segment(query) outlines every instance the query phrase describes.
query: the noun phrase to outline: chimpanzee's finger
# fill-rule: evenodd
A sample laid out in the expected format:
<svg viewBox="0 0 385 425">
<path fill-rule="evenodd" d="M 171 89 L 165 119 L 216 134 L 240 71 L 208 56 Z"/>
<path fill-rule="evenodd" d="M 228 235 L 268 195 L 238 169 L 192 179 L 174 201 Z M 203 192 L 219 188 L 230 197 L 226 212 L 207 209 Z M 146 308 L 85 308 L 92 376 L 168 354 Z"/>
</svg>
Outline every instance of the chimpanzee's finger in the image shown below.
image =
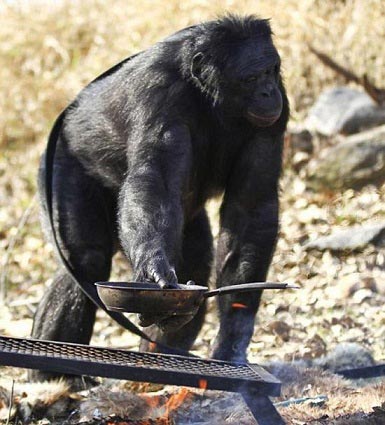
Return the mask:
<svg viewBox="0 0 385 425">
<path fill-rule="evenodd" d="M 176 273 L 174 268 L 171 268 L 167 276 L 167 281 L 170 283 L 177 283 L 177 278 Z"/>
<path fill-rule="evenodd" d="M 168 281 L 164 278 L 160 276 L 156 278 L 156 283 L 163 289 L 169 288 L 171 286 Z"/>
<path fill-rule="evenodd" d="M 175 279 L 175 281 L 170 281 L 167 279 L 162 275 L 156 271 L 155 270 L 152 274 L 153 277 L 155 282 L 163 289 L 177 289 L 178 287 L 176 280 L 176 276 Z"/>
</svg>

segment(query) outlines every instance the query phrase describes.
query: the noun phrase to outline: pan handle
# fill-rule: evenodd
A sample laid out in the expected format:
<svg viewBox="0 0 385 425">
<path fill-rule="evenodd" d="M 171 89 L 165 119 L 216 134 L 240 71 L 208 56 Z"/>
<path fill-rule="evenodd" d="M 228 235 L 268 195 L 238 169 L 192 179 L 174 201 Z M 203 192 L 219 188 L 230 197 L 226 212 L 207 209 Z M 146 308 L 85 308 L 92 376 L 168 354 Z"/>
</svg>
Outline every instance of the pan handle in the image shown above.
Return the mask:
<svg viewBox="0 0 385 425">
<path fill-rule="evenodd" d="M 214 290 L 208 291 L 203 294 L 204 298 L 206 298 L 218 295 L 225 295 L 235 293 L 249 292 L 258 290 L 267 289 L 299 289 L 299 287 L 295 285 L 287 283 L 267 282 L 257 282 L 253 283 L 248 283 L 228 286 L 222 287 Z"/>
</svg>

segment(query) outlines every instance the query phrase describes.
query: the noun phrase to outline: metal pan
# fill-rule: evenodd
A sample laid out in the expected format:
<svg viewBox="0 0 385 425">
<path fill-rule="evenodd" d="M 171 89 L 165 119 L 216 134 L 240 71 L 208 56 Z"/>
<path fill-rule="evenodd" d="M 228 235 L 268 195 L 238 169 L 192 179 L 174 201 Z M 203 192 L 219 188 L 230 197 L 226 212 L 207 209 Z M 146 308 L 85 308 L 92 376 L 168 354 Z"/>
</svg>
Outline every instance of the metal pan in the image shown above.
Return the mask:
<svg viewBox="0 0 385 425">
<path fill-rule="evenodd" d="M 249 292 L 266 289 L 295 289 L 299 287 L 286 283 L 264 282 L 242 284 L 223 287 L 209 291 L 207 287 L 195 285 L 189 285 L 179 284 L 177 289 L 161 289 L 156 283 L 122 282 L 97 282 L 95 284 L 100 298 L 108 310 L 122 312 L 130 312 L 139 313 L 147 315 L 182 315 L 189 314 L 195 311 L 205 298 L 236 293 Z"/>
</svg>

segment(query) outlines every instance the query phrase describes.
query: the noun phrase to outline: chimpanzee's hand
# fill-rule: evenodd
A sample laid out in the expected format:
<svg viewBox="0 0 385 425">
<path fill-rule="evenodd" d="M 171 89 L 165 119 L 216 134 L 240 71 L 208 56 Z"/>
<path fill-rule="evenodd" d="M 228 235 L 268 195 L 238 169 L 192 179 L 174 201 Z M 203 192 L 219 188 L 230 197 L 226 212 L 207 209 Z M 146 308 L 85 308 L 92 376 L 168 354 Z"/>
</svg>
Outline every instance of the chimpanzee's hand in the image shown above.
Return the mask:
<svg viewBox="0 0 385 425">
<path fill-rule="evenodd" d="M 168 288 L 178 288 L 177 281 L 177 277 L 174 268 L 170 266 L 168 262 L 164 257 L 160 256 L 156 256 L 147 264 L 147 270 L 146 277 L 147 279 L 156 283 L 163 289 Z"/>
<path fill-rule="evenodd" d="M 168 332 L 175 331 L 179 329 L 190 321 L 195 315 L 199 307 L 197 305 L 196 309 L 184 314 L 173 313 L 158 315 L 148 315 L 138 314 L 140 326 L 145 327 L 149 326 L 155 323 L 163 332 Z M 195 283 L 191 280 L 187 282 L 187 285 L 194 285 Z"/>
</svg>

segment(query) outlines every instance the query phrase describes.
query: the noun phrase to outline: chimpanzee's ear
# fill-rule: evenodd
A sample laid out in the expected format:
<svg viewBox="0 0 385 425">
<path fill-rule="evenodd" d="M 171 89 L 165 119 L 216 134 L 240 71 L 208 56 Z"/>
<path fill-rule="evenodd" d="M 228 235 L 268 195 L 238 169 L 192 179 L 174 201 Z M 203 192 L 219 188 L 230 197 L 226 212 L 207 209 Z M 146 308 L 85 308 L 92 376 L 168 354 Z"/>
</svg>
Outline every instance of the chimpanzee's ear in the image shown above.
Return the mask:
<svg viewBox="0 0 385 425">
<path fill-rule="evenodd" d="M 190 70 L 191 71 L 191 75 L 193 78 L 198 80 L 201 85 L 202 83 L 201 77 L 203 58 L 204 60 L 204 56 L 202 52 L 197 52 L 192 59 Z"/>
</svg>

